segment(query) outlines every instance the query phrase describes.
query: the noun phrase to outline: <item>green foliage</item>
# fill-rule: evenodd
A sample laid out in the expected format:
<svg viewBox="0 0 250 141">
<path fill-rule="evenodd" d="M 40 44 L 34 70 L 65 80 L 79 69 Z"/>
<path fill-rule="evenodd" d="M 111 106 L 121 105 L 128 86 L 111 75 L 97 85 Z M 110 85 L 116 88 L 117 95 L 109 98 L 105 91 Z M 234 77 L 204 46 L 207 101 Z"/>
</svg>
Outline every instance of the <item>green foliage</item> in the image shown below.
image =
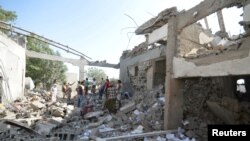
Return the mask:
<svg viewBox="0 0 250 141">
<path fill-rule="evenodd" d="M 88 69 L 86 73 L 86 77 L 93 79 L 94 78 L 98 81 L 102 80 L 100 79 L 103 78 L 104 78 L 105 81 L 106 76 L 107 76 L 105 72 L 101 69 L 99 69 L 95 67 L 92 67 Z"/>
<path fill-rule="evenodd" d="M 61 62 L 47 60 L 34 58 L 27 58 L 26 63 L 26 76 L 28 76 L 32 78 L 35 82 L 36 83 L 41 82 L 43 83 L 45 88 L 49 89 L 54 79 L 57 79 L 59 83 L 60 82 L 64 82 L 66 79 L 65 72 L 67 71 L 67 67 Z M 27 37 L 28 42 L 27 45 L 27 49 L 46 54 L 55 55 L 60 56 L 59 52 L 54 52 L 49 46 L 49 45 L 41 41 L 29 37 L 28 39 Z"/>
<path fill-rule="evenodd" d="M 0 5 L 0 20 L 3 21 L 7 22 L 14 21 L 16 20 L 17 16 L 15 12 L 13 11 L 4 10 Z"/>
</svg>

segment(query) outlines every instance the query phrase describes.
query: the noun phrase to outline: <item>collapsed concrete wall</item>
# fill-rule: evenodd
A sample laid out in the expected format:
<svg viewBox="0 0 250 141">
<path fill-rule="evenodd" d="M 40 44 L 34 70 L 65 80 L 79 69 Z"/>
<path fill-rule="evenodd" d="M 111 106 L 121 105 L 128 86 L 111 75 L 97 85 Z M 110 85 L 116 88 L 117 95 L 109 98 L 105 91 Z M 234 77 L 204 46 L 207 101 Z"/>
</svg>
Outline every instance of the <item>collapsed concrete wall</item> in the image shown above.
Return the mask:
<svg viewBox="0 0 250 141">
<path fill-rule="evenodd" d="M 185 80 L 184 94 L 184 103 L 183 107 L 184 121 L 188 124 L 185 128 L 186 134 L 190 137 L 194 137 L 199 140 L 207 140 L 207 124 L 249 124 L 250 120 L 249 101 L 236 99 L 236 93 L 233 93 L 233 79 L 229 77 L 219 77 L 217 78 L 194 78 Z"/>
<path fill-rule="evenodd" d="M 138 53 L 135 55 L 137 53 L 133 53 L 133 51 L 125 51 L 120 59 L 120 78 L 123 83 L 123 91 L 126 91 L 131 93 L 135 92 L 134 91 L 132 84 L 131 86 L 130 75 L 135 75 L 136 69 L 136 68 L 138 69 L 139 64 L 151 60 L 158 59 L 165 56 L 165 46 L 158 46 L 160 47 L 147 48 L 147 50 L 143 50 L 142 49 L 143 53 Z M 153 79 L 154 78 L 149 78 L 152 82 L 149 83 L 153 83 Z M 148 73 L 149 76 L 152 76 L 152 69 L 149 75 Z M 151 85 L 153 84 L 148 84 Z"/>
<path fill-rule="evenodd" d="M 1 51 L 0 60 L 0 76 L 2 77 L 2 81 L 1 86 L 3 90 L 2 97 L 2 102 L 12 101 L 19 97 L 22 97 L 24 93 L 25 77 L 25 70 L 26 64 L 25 49 L 14 41 L 9 38 L 5 35 L 1 33 L 0 36 L 0 53 Z"/>
</svg>

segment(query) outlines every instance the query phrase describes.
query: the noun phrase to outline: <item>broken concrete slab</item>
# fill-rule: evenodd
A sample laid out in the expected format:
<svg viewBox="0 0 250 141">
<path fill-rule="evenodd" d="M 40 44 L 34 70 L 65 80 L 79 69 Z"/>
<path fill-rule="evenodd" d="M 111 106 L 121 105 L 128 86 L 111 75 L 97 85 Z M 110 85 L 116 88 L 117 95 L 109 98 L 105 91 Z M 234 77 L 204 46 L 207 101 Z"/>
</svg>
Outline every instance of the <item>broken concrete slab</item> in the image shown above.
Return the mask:
<svg viewBox="0 0 250 141">
<path fill-rule="evenodd" d="M 125 114 L 135 109 L 136 107 L 135 103 L 134 102 L 130 102 L 132 103 L 129 103 L 120 108 L 120 112 L 124 113 Z"/>
<path fill-rule="evenodd" d="M 39 134 L 44 135 L 50 134 L 51 130 L 56 127 L 57 127 L 57 125 L 50 123 L 37 123 L 35 129 Z"/>
<path fill-rule="evenodd" d="M 63 123 L 63 120 L 65 120 L 61 117 L 52 117 L 49 121 L 50 123 L 58 125 L 59 124 Z"/>
<path fill-rule="evenodd" d="M 215 102 L 207 101 L 207 104 L 212 113 L 216 116 L 222 120 L 227 124 L 235 124 L 236 122 L 234 118 L 234 116 L 232 112 L 222 107 L 217 103 Z"/>
<path fill-rule="evenodd" d="M 15 121 L 9 120 L 4 121 L 9 124 L 10 124 L 26 129 L 28 131 L 32 132 L 39 135 L 41 134 L 39 133 L 27 126 L 21 123 Z"/>
<path fill-rule="evenodd" d="M 30 104 L 30 105 L 33 109 L 34 110 L 38 110 L 46 107 L 45 104 L 42 103 L 38 101 L 35 101 Z"/>
<path fill-rule="evenodd" d="M 55 108 L 54 110 L 53 108 L 52 115 L 52 116 L 59 117 L 64 117 L 65 113 L 64 114 L 64 109 L 60 108 Z"/>
<path fill-rule="evenodd" d="M 222 100 L 222 105 L 227 109 L 233 112 L 237 112 L 238 114 L 239 110 L 239 103 L 237 99 L 228 97 L 223 97 Z"/>
<path fill-rule="evenodd" d="M 102 111 L 95 111 L 97 112 L 92 112 L 88 113 L 85 115 L 84 116 L 85 119 L 88 119 L 96 117 L 97 118 L 105 113 Z"/>
<path fill-rule="evenodd" d="M 40 120 L 43 118 L 41 117 L 34 117 L 30 118 L 26 118 L 22 119 L 24 118 L 20 119 L 15 119 L 15 121 L 20 122 L 24 123 L 22 122 L 24 122 L 28 124 L 28 126 L 32 126 L 30 125 L 34 124 L 35 121 Z"/>
</svg>

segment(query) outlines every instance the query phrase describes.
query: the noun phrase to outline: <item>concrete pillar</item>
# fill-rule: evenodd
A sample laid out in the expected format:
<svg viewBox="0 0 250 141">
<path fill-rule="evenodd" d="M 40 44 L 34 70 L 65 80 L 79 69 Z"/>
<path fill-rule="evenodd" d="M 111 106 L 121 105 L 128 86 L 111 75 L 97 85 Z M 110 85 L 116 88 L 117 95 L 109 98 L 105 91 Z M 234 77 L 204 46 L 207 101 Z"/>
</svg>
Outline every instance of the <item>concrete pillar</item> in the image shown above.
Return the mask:
<svg viewBox="0 0 250 141">
<path fill-rule="evenodd" d="M 183 106 L 182 108 L 183 102 L 183 92 L 182 94 L 183 88 L 183 84 L 184 84 L 182 80 L 178 80 L 173 78 L 173 58 L 175 55 L 177 48 L 177 22 L 175 14 L 174 16 L 173 16 L 169 19 L 168 24 L 168 41 L 166 51 L 166 85 L 165 98 L 166 100 L 164 114 L 164 126 L 165 130 L 176 129 L 180 124 L 183 118 Z"/>
<path fill-rule="evenodd" d="M 206 16 L 204 19 L 205 25 L 207 30 L 209 30 L 209 26 L 208 21 Z"/>
<path fill-rule="evenodd" d="M 79 80 L 82 81 L 84 80 L 84 68 L 85 64 L 84 63 L 80 64 L 79 67 Z M 81 57 L 80 60 L 83 62 L 84 62 L 84 58 Z"/>
<path fill-rule="evenodd" d="M 221 31 L 226 32 L 226 31 L 224 23 L 223 15 L 221 10 L 219 10 L 218 12 L 217 10 L 217 15 L 220 28 Z"/>
<path fill-rule="evenodd" d="M 80 66 L 79 67 L 79 79 L 80 81 L 84 80 L 84 65 Z"/>
</svg>

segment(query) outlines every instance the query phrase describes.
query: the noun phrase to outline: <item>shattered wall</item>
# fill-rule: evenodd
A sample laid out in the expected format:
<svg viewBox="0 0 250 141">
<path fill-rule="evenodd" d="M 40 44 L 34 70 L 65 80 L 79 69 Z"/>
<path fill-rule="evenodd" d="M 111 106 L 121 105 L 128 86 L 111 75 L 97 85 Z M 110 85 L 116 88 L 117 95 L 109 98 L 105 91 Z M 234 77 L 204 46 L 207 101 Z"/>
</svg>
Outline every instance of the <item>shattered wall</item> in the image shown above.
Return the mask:
<svg viewBox="0 0 250 141">
<path fill-rule="evenodd" d="M 132 70 L 135 68 L 132 68 L 138 66 L 138 64 L 151 60 L 159 59 L 160 58 L 165 56 L 165 46 L 157 46 L 159 47 L 150 48 L 147 50 L 143 50 L 142 49 L 143 53 L 137 53 L 137 55 L 133 54 L 131 54 L 131 51 L 125 51 L 121 57 L 120 60 L 120 78 L 123 84 L 123 91 L 126 91 L 132 93 L 134 92 L 133 87 L 131 84 L 130 80 L 130 76 L 131 74 L 134 75 Z M 153 85 L 153 77 L 148 79 L 152 81 L 152 84 L 148 83 L 148 85 Z M 151 73 L 147 74 L 150 76 L 153 71 L 152 69 L 151 72 Z"/>
<path fill-rule="evenodd" d="M 240 101 L 236 99 L 235 94 L 233 94 L 232 88 L 225 86 L 229 86 L 227 81 L 229 80 L 228 77 L 219 77 L 217 78 L 202 78 L 188 79 L 185 81 L 184 92 L 184 104 L 183 108 L 184 112 L 184 121 L 187 125 L 183 128 L 185 129 L 185 134 L 190 137 L 194 137 L 199 140 L 207 140 L 207 124 L 250 124 L 250 114 L 249 107 L 250 103 L 246 101 Z M 230 89 L 231 93 L 228 93 L 228 89 Z M 233 83 L 231 80 L 231 84 Z"/>
<path fill-rule="evenodd" d="M 197 24 L 193 24 L 183 29 L 181 33 L 179 35 L 179 44 L 177 54 L 176 56 L 181 57 L 191 57 L 196 54 L 197 54 L 197 50 L 201 50 L 205 48 L 200 44 L 199 36 L 201 32 L 205 32 L 205 30 L 200 26 L 202 25 Z"/>
<path fill-rule="evenodd" d="M 6 102 L 6 100 L 10 101 L 14 100 L 19 97 L 23 96 L 24 91 L 25 79 L 25 68 L 26 62 L 25 53 L 25 49 L 12 40 L 6 36 L 4 34 L 0 33 L 0 54 L 1 52 L 0 59 L 0 74 L 3 78 L 2 84 L 3 92 L 3 102 Z"/>
</svg>

